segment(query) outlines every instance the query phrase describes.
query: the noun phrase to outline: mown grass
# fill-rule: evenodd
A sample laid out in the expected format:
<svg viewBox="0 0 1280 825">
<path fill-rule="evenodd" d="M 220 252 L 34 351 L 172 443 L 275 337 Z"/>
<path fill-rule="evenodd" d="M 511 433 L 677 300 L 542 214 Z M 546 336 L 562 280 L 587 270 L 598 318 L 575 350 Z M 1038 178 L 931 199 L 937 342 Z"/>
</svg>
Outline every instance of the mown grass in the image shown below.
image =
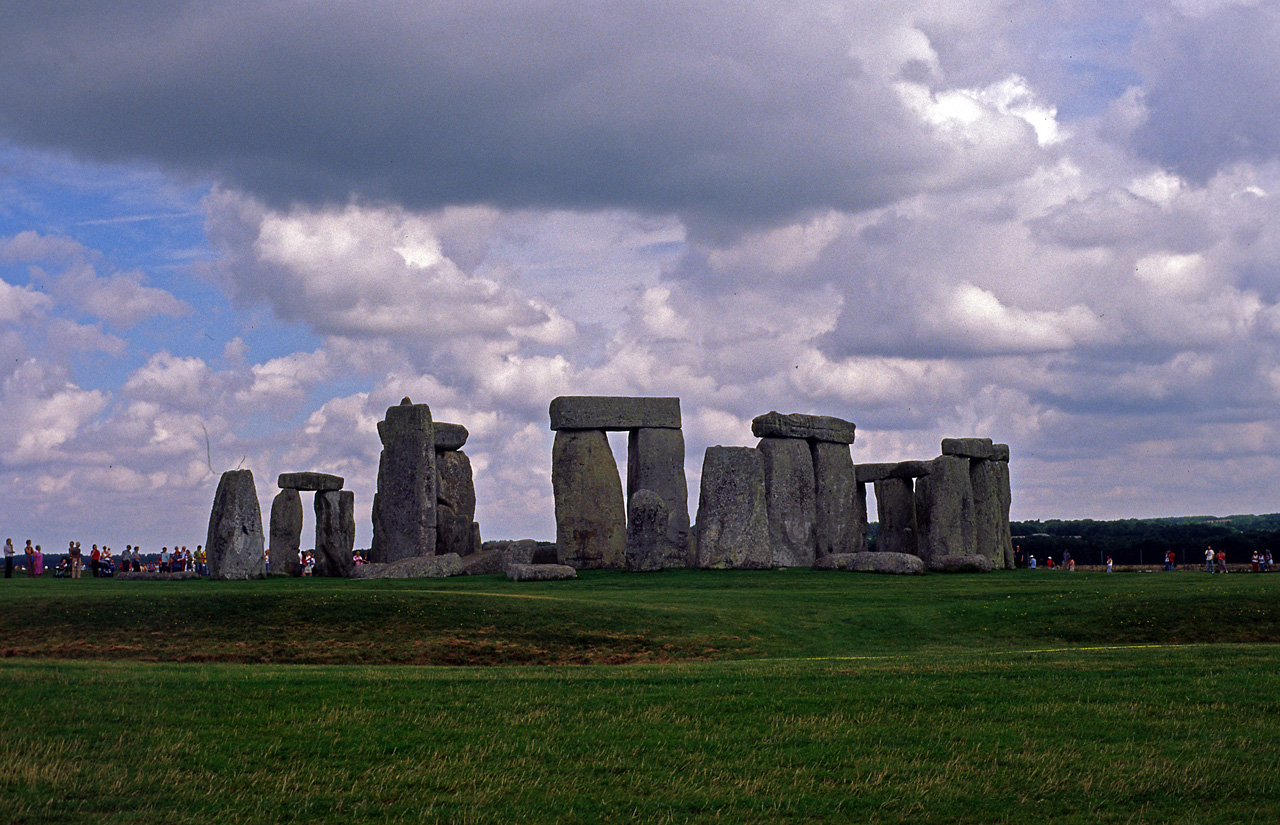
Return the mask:
<svg viewBox="0 0 1280 825">
<path fill-rule="evenodd" d="M 1014 574 L 903 579 L 803 571 L 722 574 L 689 572 L 647 576 L 597 572 L 573 583 L 512 586 L 496 578 L 434 582 L 29 583 L 0 590 L 0 624 L 10 658 L 0 664 L 0 687 L 10 708 L 0 738 L 0 818 L 8 822 L 916 822 L 1280 822 L 1280 667 L 1280 576 Z M 482 651 L 476 662 L 551 659 L 555 665 L 412 667 L 393 663 L 444 655 L 432 638 L 479 632 L 514 648 L 509 656 Z M 68 639 L 70 631 L 159 637 L 117 656 L 91 640 L 64 659 L 37 631 Z M 374 645 L 367 662 L 324 651 L 343 636 Z M 278 655 L 280 634 L 291 640 L 284 657 L 262 664 L 234 663 Z M 208 664 L 178 663 L 184 641 Z M 570 662 L 643 661 L 658 663 L 583 667 Z M 397 648 L 417 640 L 421 647 L 403 656 Z M 279 664 L 307 659 L 346 664 Z"/>
</svg>

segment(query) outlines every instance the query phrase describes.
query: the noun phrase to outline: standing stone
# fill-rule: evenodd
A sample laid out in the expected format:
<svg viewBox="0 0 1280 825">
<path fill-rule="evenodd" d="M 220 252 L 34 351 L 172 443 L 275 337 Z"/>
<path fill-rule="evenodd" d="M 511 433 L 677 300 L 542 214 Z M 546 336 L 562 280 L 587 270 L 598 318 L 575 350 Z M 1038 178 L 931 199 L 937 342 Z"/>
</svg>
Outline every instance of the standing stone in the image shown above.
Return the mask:
<svg viewBox="0 0 1280 825">
<path fill-rule="evenodd" d="M 808 442 L 800 439 L 766 437 L 761 439 L 757 448 L 763 456 L 770 543 L 775 567 L 810 567 L 814 564 L 816 515 L 814 467 Z"/>
<path fill-rule="evenodd" d="M 1011 497 L 1010 470 L 1009 466 L 1007 445 L 996 445 L 997 448 L 1004 447 L 1004 460 L 996 460 L 992 462 L 995 466 L 995 471 L 998 478 L 998 490 L 1000 521 L 998 537 L 1001 543 L 1004 557 L 1004 568 L 1009 569 L 1015 569 L 1014 548 L 1011 535 L 1010 517 Z"/>
<path fill-rule="evenodd" d="M 860 524 L 857 506 L 854 467 L 848 445 L 830 442 L 815 442 L 810 445 L 815 481 L 815 560 L 827 554 L 857 552 L 866 550 L 859 538 Z M 865 486 L 862 501 L 862 517 L 865 518 Z"/>
<path fill-rule="evenodd" d="M 455 514 L 466 516 L 469 520 L 475 518 L 476 498 L 472 467 L 466 454 L 460 451 L 438 451 L 436 455 L 436 464 L 438 480 L 437 493 L 437 503 L 449 506 Z"/>
<path fill-rule="evenodd" d="M 990 559 L 995 569 L 1005 568 L 1005 538 L 1008 534 L 1007 529 L 1002 537 L 1001 475 L 999 469 L 1002 462 L 975 459 L 970 461 L 969 468 L 974 500 L 974 528 L 975 552 Z"/>
<path fill-rule="evenodd" d="M 436 476 L 434 433 L 430 410 L 427 404 L 413 404 L 407 396 L 401 403 L 388 409 L 385 420 L 377 425 L 384 448 L 381 455 L 373 515 L 373 540 L 369 561 L 386 563 L 412 557 L 434 554 L 436 546 Z"/>
<path fill-rule="evenodd" d="M 948 555 L 973 555 L 975 546 L 974 495 L 969 472 L 969 459 L 957 456 L 940 456 L 932 461 L 932 471 L 916 482 L 916 501 L 918 532 L 918 553 L 927 566 L 933 558 Z"/>
<path fill-rule="evenodd" d="M 314 576 L 349 577 L 354 569 L 353 552 L 355 538 L 354 495 L 353 491 L 321 491 L 316 493 L 314 505 L 316 520 L 316 539 Z"/>
<path fill-rule="evenodd" d="M 689 518 L 687 481 L 684 469 L 685 445 L 682 430 L 665 428 L 640 428 L 630 432 L 628 440 L 627 484 L 628 503 L 639 490 L 648 490 L 657 494 L 665 503 L 669 517 L 666 533 L 665 548 L 662 553 L 664 567 L 689 565 L 691 558 L 691 535 Z"/>
<path fill-rule="evenodd" d="M 855 485 L 854 507 L 856 526 L 852 546 L 857 548 L 850 552 L 865 552 L 867 548 L 868 516 L 866 489 L 866 484 L 858 481 Z"/>
<path fill-rule="evenodd" d="M 286 574 L 292 576 L 301 576 L 302 569 L 299 557 L 301 535 L 303 524 L 303 507 L 300 494 L 296 489 L 284 489 L 273 499 L 270 515 L 270 536 L 269 551 L 270 569 L 273 574 Z"/>
<path fill-rule="evenodd" d="M 759 450 L 751 448 L 714 446 L 707 448 L 702 468 L 695 540 L 697 566 L 703 568 L 732 569 L 764 569 L 772 566 L 773 559 L 770 547 L 763 456 Z"/>
<path fill-rule="evenodd" d="M 260 507 L 251 470 L 232 470 L 222 474 L 214 499 L 205 545 L 208 558 L 210 577 L 214 579 L 252 579 L 265 577 L 264 539 Z"/>
<path fill-rule="evenodd" d="M 557 550 L 559 563 L 579 569 L 600 568 L 622 568 L 625 563 L 625 510 L 620 477 L 605 432 L 601 430 L 557 430 L 553 446 L 552 477 L 557 528 Z"/>
<path fill-rule="evenodd" d="M 445 555 L 453 552 L 461 557 L 473 553 L 473 535 L 471 518 L 464 514 L 458 514 L 449 505 L 439 504 L 437 511 L 437 545 L 435 549 L 435 555 Z"/>
<path fill-rule="evenodd" d="M 687 565 L 687 546 L 673 547 L 668 539 L 668 531 L 673 515 L 662 496 L 652 490 L 642 489 L 632 495 L 628 504 L 625 553 L 627 569 L 635 571 L 654 571 L 666 568 Z"/>
<path fill-rule="evenodd" d="M 877 506 L 879 529 L 876 552 L 885 552 L 918 555 L 917 529 L 915 499 L 912 478 L 887 476 L 873 483 Z"/>
</svg>

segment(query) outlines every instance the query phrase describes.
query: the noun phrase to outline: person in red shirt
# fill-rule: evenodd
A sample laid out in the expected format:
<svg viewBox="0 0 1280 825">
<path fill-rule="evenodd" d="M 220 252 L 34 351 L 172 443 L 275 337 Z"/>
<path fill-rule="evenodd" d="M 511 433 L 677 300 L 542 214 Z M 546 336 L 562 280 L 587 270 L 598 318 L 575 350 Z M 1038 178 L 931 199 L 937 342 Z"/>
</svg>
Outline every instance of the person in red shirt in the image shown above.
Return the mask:
<svg viewBox="0 0 1280 825">
<path fill-rule="evenodd" d="M 100 565 L 101 555 L 98 546 L 94 543 L 90 555 L 90 564 L 93 577 L 100 577 Z"/>
</svg>

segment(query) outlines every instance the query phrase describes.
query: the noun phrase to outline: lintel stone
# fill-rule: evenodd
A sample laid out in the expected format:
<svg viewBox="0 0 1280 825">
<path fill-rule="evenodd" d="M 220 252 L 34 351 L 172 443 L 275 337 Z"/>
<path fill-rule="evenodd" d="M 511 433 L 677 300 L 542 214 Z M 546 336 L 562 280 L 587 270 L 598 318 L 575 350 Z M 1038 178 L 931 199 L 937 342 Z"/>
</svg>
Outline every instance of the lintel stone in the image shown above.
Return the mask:
<svg viewBox="0 0 1280 825">
<path fill-rule="evenodd" d="M 752 434 L 758 438 L 768 437 L 805 439 L 811 441 L 851 444 L 855 441 L 855 424 L 835 417 L 793 413 L 784 415 L 775 410 L 752 419 Z"/>
<path fill-rule="evenodd" d="M 277 486 L 282 490 L 313 491 L 319 492 L 341 490 L 344 485 L 344 478 L 339 476 L 316 472 L 296 472 L 292 473 L 283 473 L 278 476 Z"/>
<path fill-rule="evenodd" d="M 437 452 L 446 451 L 456 451 L 461 449 L 465 444 L 470 434 L 464 425 L 440 422 L 433 422 L 434 434 L 434 448 Z"/>
<path fill-rule="evenodd" d="M 929 474 L 931 470 L 930 461 L 910 460 L 901 462 L 877 463 L 865 463 L 855 465 L 856 482 L 863 484 L 886 480 L 891 478 L 904 479 L 918 478 Z"/>
<path fill-rule="evenodd" d="M 1009 444 L 993 444 L 991 460 L 1008 462 L 1010 458 Z"/>
<path fill-rule="evenodd" d="M 615 431 L 627 431 L 640 428 L 658 428 L 679 429 L 681 424 L 679 397 L 570 396 L 554 398 L 550 405 L 550 428 L 554 431 L 580 429 Z"/>
<path fill-rule="evenodd" d="M 941 443 L 941 449 L 942 455 L 950 455 L 982 460 L 989 460 L 993 458 L 993 444 L 990 438 L 944 438 Z"/>
</svg>

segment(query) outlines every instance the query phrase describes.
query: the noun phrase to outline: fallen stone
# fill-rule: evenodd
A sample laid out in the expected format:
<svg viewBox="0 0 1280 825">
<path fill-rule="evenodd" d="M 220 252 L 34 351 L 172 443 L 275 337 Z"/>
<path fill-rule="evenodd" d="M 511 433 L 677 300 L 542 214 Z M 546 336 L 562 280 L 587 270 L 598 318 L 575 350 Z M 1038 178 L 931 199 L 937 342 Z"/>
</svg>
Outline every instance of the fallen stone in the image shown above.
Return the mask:
<svg viewBox="0 0 1280 825">
<path fill-rule="evenodd" d="M 601 430 L 559 430 L 553 442 L 552 479 L 556 515 L 558 562 L 578 569 L 621 568 L 625 563 L 625 510 L 620 477 L 605 432 Z"/>
<path fill-rule="evenodd" d="M 918 534 L 916 516 L 916 507 L 913 483 L 910 478 L 889 477 L 873 482 L 878 512 L 879 530 L 876 547 L 878 552 L 916 555 Z"/>
<path fill-rule="evenodd" d="M 442 422 L 433 422 L 434 434 L 434 446 L 437 451 L 456 451 L 461 449 L 465 444 L 469 436 L 469 432 L 464 425 Z"/>
<path fill-rule="evenodd" d="M 851 445 L 855 439 L 855 424 L 835 417 L 793 413 L 785 415 L 774 411 L 753 418 L 752 425 L 752 434 L 758 438 L 803 439 L 813 441 Z"/>
<path fill-rule="evenodd" d="M 944 456 L 957 456 L 974 459 L 987 460 L 993 458 L 993 444 L 990 438 L 944 438 L 941 443 L 941 451 Z"/>
<path fill-rule="evenodd" d="M 578 575 L 573 567 L 561 564 L 514 564 L 507 567 L 506 573 L 509 580 L 518 582 L 574 579 Z"/>
<path fill-rule="evenodd" d="M 222 474 L 214 499 L 205 545 L 208 558 L 210 577 L 214 579 L 256 579 L 265 577 L 264 539 L 261 513 L 251 470 L 229 470 Z"/>
<path fill-rule="evenodd" d="M 698 567 L 718 569 L 764 569 L 772 566 L 765 492 L 763 455 L 754 448 L 714 446 L 706 449 L 701 475 L 700 496 L 695 533 L 695 559 Z"/>
<path fill-rule="evenodd" d="M 685 444 L 681 429 L 641 428 L 630 432 L 628 440 L 627 483 L 628 501 L 638 490 L 649 490 L 661 497 L 669 513 L 665 539 L 666 547 L 662 552 L 663 566 L 687 566 L 692 556 L 687 481 L 684 468 Z"/>
<path fill-rule="evenodd" d="M 354 506 L 354 491 L 318 491 L 315 496 L 316 536 L 315 559 L 313 575 L 319 577 L 349 577 L 354 567 L 353 554 L 355 535 Z"/>
<path fill-rule="evenodd" d="M 872 483 L 890 478 L 907 479 L 912 479 L 927 475 L 930 470 L 929 462 L 914 460 L 910 461 L 883 463 L 865 463 L 855 465 L 855 476 L 857 481 L 861 483 Z"/>
<path fill-rule="evenodd" d="M 138 571 L 140 572 L 119 572 L 114 574 L 113 578 L 122 581 L 171 581 L 195 579 L 200 577 L 195 571 L 184 571 L 167 573 Z"/>
<path fill-rule="evenodd" d="M 917 536 L 917 553 L 927 564 L 934 558 L 950 555 L 972 555 L 975 551 L 974 510 L 974 496 L 969 471 L 969 459 L 956 456 L 941 456 L 932 461 L 933 471 L 916 482 Z"/>
<path fill-rule="evenodd" d="M 810 446 L 815 484 L 815 559 L 833 553 L 859 552 L 865 550 L 865 532 L 861 532 L 856 498 L 857 488 L 849 446 L 840 443 L 814 442 Z M 865 487 L 863 488 L 862 517 L 865 521 Z"/>
<path fill-rule="evenodd" d="M 441 578 L 462 575 L 464 571 L 463 563 L 455 553 L 442 556 L 431 556 L 415 557 L 388 563 L 370 563 L 355 566 L 350 577 L 357 579 L 389 578 Z"/>
<path fill-rule="evenodd" d="M 428 404 L 413 404 L 407 396 L 399 405 L 388 408 L 385 419 L 377 425 L 384 448 L 381 455 L 373 513 L 373 540 L 369 561 L 386 563 L 419 556 L 434 555 L 436 546 L 436 472 L 433 422 Z"/>
<path fill-rule="evenodd" d="M 488 545 L 495 548 L 502 554 L 504 566 L 512 564 L 557 564 L 557 548 L 554 543 L 542 542 L 530 539 L 506 542 L 493 542 Z"/>
<path fill-rule="evenodd" d="M 504 555 L 501 551 L 491 550 L 482 550 L 461 558 L 464 575 L 477 575 L 503 573 L 505 569 L 505 560 Z"/>
<path fill-rule="evenodd" d="M 909 554 L 889 552 L 862 552 L 860 553 L 832 554 L 824 557 L 815 564 L 816 569 L 839 570 L 906 575 L 916 575 L 925 573 L 925 565 L 919 557 Z"/>
<path fill-rule="evenodd" d="M 561 396 L 553 400 L 549 406 L 551 430 L 580 429 L 614 431 L 622 431 L 640 428 L 681 428 L 680 398 L 672 397 Z"/>
<path fill-rule="evenodd" d="M 958 573 L 980 573 L 993 571 L 996 567 L 991 558 L 980 554 L 970 554 L 966 555 L 945 555 L 933 558 L 927 565 L 927 569 L 935 572 Z"/>
<path fill-rule="evenodd" d="M 673 515 L 662 496 L 652 490 L 637 490 L 631 497 L 628 507 L 626 534 L 626 569 L 634 571 L 656 571 L 671 567 L 685 567 L 688 562 L 688 552 L 687 531 L 683 542 L 677 546 L 669 542 L 668 531 Z"/>
<path fill-rule="evenodd" d="M 303 521 L 303 507 L 301 497 L 297 489 L 283 488 L 272 501 L 269 526 L 270 540 L 268 547 L 271 574 L 281 574 L 300 577 L 302 570 L 299 554 Z"/>
<path fill-rule="evenodd" d="M 778 438 L 761 438 L 757 448 L 763 457 L 767 514 L 773 567 L 811 567 L 815 558 L 816 492 L 812 455 L 807 442 L 800 439 Z"/>
<path fill-rule="evenodd" d="M 283 490 L 308 491 L 332 491 L 341 490 L 344 485 L 344 478 L 339 476 L 316 472 L 296 472 L 292 473 L 283 473 L 278 476 L 277 486 Z"/>
</svg>

